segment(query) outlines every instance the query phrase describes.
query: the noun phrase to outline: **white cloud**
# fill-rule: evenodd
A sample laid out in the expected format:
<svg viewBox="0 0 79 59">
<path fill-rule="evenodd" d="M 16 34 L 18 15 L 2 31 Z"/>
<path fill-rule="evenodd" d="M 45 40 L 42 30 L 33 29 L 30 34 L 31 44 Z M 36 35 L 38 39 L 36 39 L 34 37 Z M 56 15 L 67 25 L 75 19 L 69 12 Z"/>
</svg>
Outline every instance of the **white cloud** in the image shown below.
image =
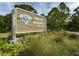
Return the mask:
<svg viewBox="0 0 79 59">
<path fill-rule="evenodd" d="M 5 15 L 9 13 L 11 13 L 11 12 L 14 7 L 13 7 L 15 4 L 15 2 L 1 2 L 0 5 L 0 15 Z M 3 5 L 4 5 L 4 6 L 3 7 Z M 6 8 L 5 9 L 5 7 L 6 7 Z"/>
<path fill-rule="evenodd" d="M 75 13 L 73 12 L 75 8 L 79 7 L 79 2 L 68 2 L 70 3 L 66 3 L 69 8 L 70 8 L 71 12 L 71 13 Z"/>
<path fill-rule="evenodd" d="M 9 2 L 5 3 L 9 6 L 6 6 L 10 9 L 8 10 L 12 10 L 14 5 L 16 4 L 14 3 L 10 2 L 12 3 Z"/>
<path fill-rule="evenodd" d="M 74 3 L 70 5 L 70 9 L 72 9 L 72 10 L 78 7 L 79 5 L 79 3 L 78 2 L 74 2 Z"/>
<path fill-rule="evenodd" d="M 0 15 L 6 15 L 6 12 L 2 11 L 0 11 Z"/>
<path fill-rule="evenodd" d="M 56 7 L 61 3 L 59 2 L 52 2 L 48 4 L 44 2 L 44 3 L 41 2 L 37 5 L 33 5 L 36 10 L 37 10 L 37 11 L 40 15 L 42 13 L 46 15 L 47 15 L 50 10 L 54 7 Z M 1 1 L 0 6 L 0 14 L 2 15 L 6 15 L 6 14 L 11 12 L 14 7 L 12 7 L 16 4 L 22 4 L 24 3 L 20 3 L 12 2 L 14 3 L 10 2 L 8 2 L 2 3 Z M 70 8 L 71 12 L 72 14 L 73 12 L 73 10 L 79 6 L 79 2 L 65 2 L 68 7 Z M 32 2 L 30 3 L 28 4 L 32 5 L 31 3 L 34 3 Z M 5 5 L 5 6 L 2 5 L 6 4 Z M 25 2 L 25 4 L 26 4 L 26 3 Z M 4 8 L 5 7 L 7 8 Z M 7 10 L 4 10 L 5 9 Z"/>
</svg>

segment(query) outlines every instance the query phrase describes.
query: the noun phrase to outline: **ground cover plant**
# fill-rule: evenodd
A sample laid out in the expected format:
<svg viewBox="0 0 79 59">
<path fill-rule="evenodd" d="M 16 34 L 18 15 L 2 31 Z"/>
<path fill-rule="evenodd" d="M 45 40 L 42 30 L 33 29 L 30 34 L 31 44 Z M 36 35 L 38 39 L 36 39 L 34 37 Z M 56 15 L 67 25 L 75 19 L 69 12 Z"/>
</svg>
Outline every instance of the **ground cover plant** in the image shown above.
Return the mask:
<svg viewBox="0 0 79 59">
<path fill-rule="evenodd" d="M 65 31 L 59 31 L 57 32 L 53 31 L 55 32 L 50 32 L 37 34 L 33 34 L 25 36 L 26 37 L 24 41 L 24 42 L 16 44 L 11 44 L 6 42 L 8 41 L 0 41 L 0 43 L 3 42 L 1 43 L 5 43 L 4 44 L 0 44 L 0 55 L 4 55 L 2 56 L 7 55 L 11 55 L 15 56 L 16 55 L 20 55 L 18 56 L 22 55 L 26 56 L 27 55 L 42 56 L 42 55 L 45 56 L 62 56 L 67 55 L 65 56 L 69 55 L 73 56 L 71 55 L 79 55 L 79 36 L 75 34 L 70 33 L 72 34 L 70 34 Z"/>
</svg>

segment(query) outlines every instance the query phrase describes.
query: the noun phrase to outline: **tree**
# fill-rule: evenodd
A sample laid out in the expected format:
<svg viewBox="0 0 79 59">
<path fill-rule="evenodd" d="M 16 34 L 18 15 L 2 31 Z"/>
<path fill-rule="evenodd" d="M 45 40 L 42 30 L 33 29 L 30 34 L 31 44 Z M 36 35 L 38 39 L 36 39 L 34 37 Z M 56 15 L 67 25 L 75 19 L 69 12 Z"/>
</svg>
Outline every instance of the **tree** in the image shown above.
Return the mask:
<svg viewBox="0 0 79 59">
<path fill-rule="evenodd" d="M 11 15 L 12 14 L 8 14 L 4 16 L 0 16 L 0 32 L 2 33 L 11 31 L 11 18 L 12 20 Z"/>
<path fill-rule="evenodd" d="M 79 7 L 78 7 L 73 11 L 77 12 L 74 14 L 79 15 Z"/>
<path fill-rule="evenodd" d="M 0 32 L 4 32 L 3 31 L 4 26 L 3 28 L 4 25 L 4 21 L 3 18 L 5 17 L 0 15 Z"/>
<path fill-rule="evenodd" d="M 52 8 L 52 10 L 48 13 L 47 18 L 47 25 L 48 29 L 53 29 L 53 30 L 57 28 L 57 24 L 58 20 L 57 17 L 59 13 L 59 10 L 55 7 L 56 8 Z"/>
<path fill-rule="evenodd" d="M 37 13 L 37 12 L 33 7 L 29 5 L 22 4 L 20 5 L 16 5 L 13 7 L 18 7 L 24 9 L 32 12 Z"/>
<path fill-rule="evenodd" d="M 52 8 L 50 12 L 48 13 L 47 18 L 47 23 L 48 29 L 54 30 L 58 30 L 65 29 L 67 24 L 66 21 L 67 20 L 68 20 L 69 15 L 69 11 L 64 9 L 63 7 L 64 6 L 67 6 L 63 3 L 59 3 L 61 4 L 57 7 Z M 68 9 L 70 8 L 65 7 Z M 66 14 L 66 12 L 67 12 L 67 13 Z M 62 6 L 62 5 L 63 5 L 63 6 Z"/>
<path fill-rule="evenodd" d="M 67 28 L 71 31 L 79 31 L 79 7 L 78 7 L 73 11 L 75 12 L 72 16 L 71 20 L 68 25 L 69 25 L 69 28 Z"/>
<path fill-rule="evenodd" d="M 43 14 L 39 14 L 41 15 L 45 17 L 47 16 Z"/>
<path fill-rule="evenodd" d="M 5 14 L 4 21 L 4 29 L 6 30 L 3 30 L 7 32 L 11 31 L 12 21 L 11 22 L 12 18 L 12 17 L 11 13 L 6 15 Z"/>
<path fill-rule="evenodd" d="M 54 9 L 53 7 L 49 13 L 48 13 L 47 17 L 49 18 L 53 13 L 58 12 L 60 11 L 56 8 L 58 7 L 54 7 Z"/>
<path fill-rule="evenodd" d="M 58 5 L 58 9 L 61 10 L 59 11 L 65 13 L 69 13 L 70 10 L 69 9 L 64 2 L 61 2 L 59 6 Z"/>
</svg>

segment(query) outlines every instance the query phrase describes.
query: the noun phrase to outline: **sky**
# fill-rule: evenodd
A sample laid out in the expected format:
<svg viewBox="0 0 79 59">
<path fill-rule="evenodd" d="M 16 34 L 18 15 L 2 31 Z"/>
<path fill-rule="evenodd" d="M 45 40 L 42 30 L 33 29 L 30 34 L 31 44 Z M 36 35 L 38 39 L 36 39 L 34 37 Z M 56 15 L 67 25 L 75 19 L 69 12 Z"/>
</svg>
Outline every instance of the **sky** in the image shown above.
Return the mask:
<svg viewBox="0 0 79 59">
<path fill-rule="evenodd" d="M 49 11 L 53 8 L 58 6 L 60 3 L 61 2 L 0 2 L 0 15 L 5 15 L 9 13 L 11 13 L 14 8 L 14 5 L 18 4 L 18 5 L 22 4 L 26 4 L 27 6 L 27 4 L 33 6 L 31 7 L 35 7 L 34 8 L 37 12 L 39 14 L 43 14 L 47 15 Z M 65 2 L 68 7 L 70 8 L 71 12 L 72 14 L 73 12 L 73 10 L 79 6 L 79 2 Z"/>
</svg>

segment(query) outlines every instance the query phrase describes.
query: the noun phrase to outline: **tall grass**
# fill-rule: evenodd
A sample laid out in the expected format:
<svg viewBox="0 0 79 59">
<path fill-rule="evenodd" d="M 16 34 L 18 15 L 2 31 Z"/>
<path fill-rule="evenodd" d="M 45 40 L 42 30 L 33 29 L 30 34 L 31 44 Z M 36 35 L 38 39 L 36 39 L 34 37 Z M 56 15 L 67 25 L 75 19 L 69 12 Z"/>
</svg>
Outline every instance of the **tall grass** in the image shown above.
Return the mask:
<svg viewBox="0 0 79 59">
<path fill-rule="evenodd" d="M 38 37 L 34 36 L 34 35 L 29 37 L 27 42 L 25 43 L 29 43 L 28 46 L 29 48 L 24 51 L 23 52 L 22 54 L 20 53 L 19 55 L 35 55 L 39 56 L 37 55 L 43 56 L 41 55 L 46 56 L 59 56 L 72 55 L 79 55 L 79 37 L 75 36 L 77 37 L 73 38 L 74 35 L 72 34 L 68 34 L 65 32 L 60 32 L 62 31 L 58 32 L 49 32 L 46 34 L 40 34 L 38 35 L 37 33 Z"/>
<path fill-rule="evenodd" d="M 55 32 L 50 31 L 52 32 L 42 33 L 38 33 L 34 34 L 26 35 L 23 43 L 15 44 L 10 44 L 6 43 L 0 46 L 0 55 L 22 55 L 26 56 L 24 55 L 37 56 L 67 56 L 71 55 L 71 56 L 75 55 L 75 56 L 79 55 L 79 36 L 75 34 L 69 34 L 65 31 L 61 31 L 57 32 L 53 31 Z"/>
</svg>

